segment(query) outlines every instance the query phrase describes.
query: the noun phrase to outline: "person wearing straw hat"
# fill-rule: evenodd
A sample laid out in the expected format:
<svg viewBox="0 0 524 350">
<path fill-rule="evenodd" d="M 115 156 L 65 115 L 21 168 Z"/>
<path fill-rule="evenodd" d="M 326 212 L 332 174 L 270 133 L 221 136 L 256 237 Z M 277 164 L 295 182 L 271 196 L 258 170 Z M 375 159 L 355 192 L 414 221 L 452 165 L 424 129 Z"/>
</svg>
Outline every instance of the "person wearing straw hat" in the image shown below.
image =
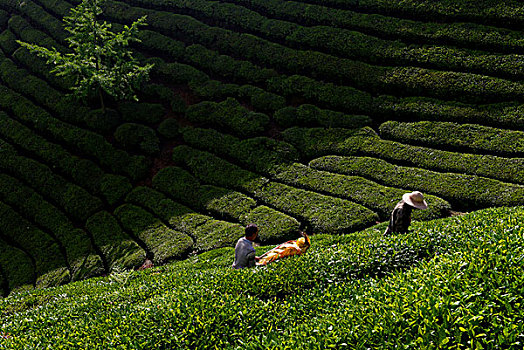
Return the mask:
<svg viewBox="0 0 524 350">
<path fill-rule="evenodd" d="M 389 224 L 384 234 L 385 235 L 396 233 L 407 233 L 411 222 L 411 214 L 413 209 L 419 209 L 424 210 L 428 208 L 428 205 L 424 199 L 422 193 L 418 191 L 415 191 L 410 193 L 406 193 L 402 196 L 402 200 L 396 205 L 392 212 Z"/>
</svg>

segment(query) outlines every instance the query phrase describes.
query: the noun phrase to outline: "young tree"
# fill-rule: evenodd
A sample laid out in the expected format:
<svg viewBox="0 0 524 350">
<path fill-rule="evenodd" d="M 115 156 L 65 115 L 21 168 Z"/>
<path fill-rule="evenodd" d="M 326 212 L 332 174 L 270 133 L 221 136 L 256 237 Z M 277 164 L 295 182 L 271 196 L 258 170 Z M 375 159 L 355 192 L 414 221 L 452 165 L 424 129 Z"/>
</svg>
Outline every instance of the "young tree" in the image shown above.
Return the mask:
<svg viewBox="0 0 524 350">
<path fill-rule="evenodd" d="M 83 0 L 80 4 L 71 10 L 70 16 L 64 17 L 65 29 L 71 35 L 66 39 L 72 52 L 67 53 L 58 51 L 54 48 L 50 49 L 33 44 L 18 41 L 19 44 L 40 56 L 47 59 L 47 63 L 56 65 L 51 71 L 59 76 L 65 76 L 72 75 L 75 79 L 75 84 L 72 88 L 75 95 L 82 98 L 94 95 L 99 97 L 102 111 L 105 111 L 103 91 L 118 100 L 132 98 L 137 99 L 133 92 L 141 83 L 149 78 L 149 72 L 153 65 L 140 66 L 128 48 L 129 42 L 138 41 L 138 26 L 145 25 L 146 16 L 140 18 L 129 26 L 124 26 L 124 30 L 118 33 L 111 31 L 111 25 L 104 21 L 100 21 L 99 17 L 102 13 L 102 6 L 105 0 Z"/>
</svg>

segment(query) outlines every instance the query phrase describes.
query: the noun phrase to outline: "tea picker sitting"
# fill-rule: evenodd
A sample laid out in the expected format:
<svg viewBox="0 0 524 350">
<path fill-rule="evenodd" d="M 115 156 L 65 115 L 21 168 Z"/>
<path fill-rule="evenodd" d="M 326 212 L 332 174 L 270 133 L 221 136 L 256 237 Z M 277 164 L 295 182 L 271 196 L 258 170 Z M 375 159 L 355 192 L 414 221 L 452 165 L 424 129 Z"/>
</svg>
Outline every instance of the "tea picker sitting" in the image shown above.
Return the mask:
<svg viewBox="0 0 524 350">
<path fill-rule="evenodd" d="M 259 229 L 256 224 L 248 224 L 245 229 L 245 236 L 239 239 L 236 244 L 235 249 L 235 259 L 232 268 L 238 269 L 255 266 L 255 260 L 257 260 L 255 250 L 253 247 L 253 243 L 258 235 Z"/>
<path fill-rule="evenodd" d="M 389 224 L 384 234 L 385 235 L 396 233 L 407 233 L 411 222 L 411 214 L 413 209 L 419 209 L 424 210 L 428 208 L 427 204 L 423 197 L 422 193 L 418 191 L 415 191 L 411 193 L 406 193 L 402 196 L 402 200 L 396 205 L 392 212 Z"/>
<path fill-rule="evenodd" d="M 300 255 L 306 252 L 310 245 L 310 241 L 309 237 L 305 233 L 301 232 L 302 237 L 296 240 L 291 240 L 281 244 L 260 256 L 255 265 L 260 266 L 266 265 L 276 260 L 295 255 Z"/>
</svg>

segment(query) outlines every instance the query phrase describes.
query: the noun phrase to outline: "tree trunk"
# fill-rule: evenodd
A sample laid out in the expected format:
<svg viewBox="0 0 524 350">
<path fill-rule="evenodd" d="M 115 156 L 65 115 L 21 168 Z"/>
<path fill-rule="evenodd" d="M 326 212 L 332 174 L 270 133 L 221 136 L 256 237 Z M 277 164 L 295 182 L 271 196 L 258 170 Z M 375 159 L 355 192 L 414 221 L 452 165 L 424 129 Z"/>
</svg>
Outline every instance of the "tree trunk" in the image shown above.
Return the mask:
<svg viewBox="0 0 524 350">
<path fill-rule="evenodd" d="M 99 86 L 98 91 L 99 96 L 102 112 L 104 115 L 105 113 L 105 106 L 103 96 L 102 90 Z"/>
</svg>

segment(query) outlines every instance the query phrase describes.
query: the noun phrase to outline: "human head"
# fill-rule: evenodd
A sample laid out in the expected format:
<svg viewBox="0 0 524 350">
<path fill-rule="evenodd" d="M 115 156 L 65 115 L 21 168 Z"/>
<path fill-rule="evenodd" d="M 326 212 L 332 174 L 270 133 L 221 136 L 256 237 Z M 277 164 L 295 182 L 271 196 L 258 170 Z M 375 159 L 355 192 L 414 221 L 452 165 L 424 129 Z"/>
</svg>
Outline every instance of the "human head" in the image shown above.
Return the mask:
<svg viewBox="0 0 524 350">
<path fill-rule="evenodd" d="M 245 237 L 249 240 L 254 241 L 258 235 L 259 228 L 258 227 L 256 224 L 248 224 L 245 228 Z"/>
</svg>

